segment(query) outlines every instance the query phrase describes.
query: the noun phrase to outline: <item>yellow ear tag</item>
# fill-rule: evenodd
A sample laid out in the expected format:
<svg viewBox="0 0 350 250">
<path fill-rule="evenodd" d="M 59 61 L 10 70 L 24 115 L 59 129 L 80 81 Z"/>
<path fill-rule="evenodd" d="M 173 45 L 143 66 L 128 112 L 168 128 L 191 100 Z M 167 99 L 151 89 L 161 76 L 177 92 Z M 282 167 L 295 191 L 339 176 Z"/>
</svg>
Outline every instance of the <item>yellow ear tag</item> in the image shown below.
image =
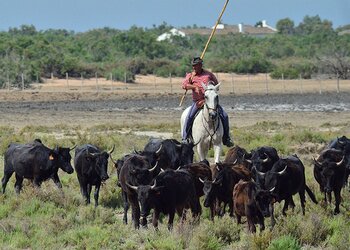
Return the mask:
<svg viewBox="0 0 350 250">
<path fill-rule="evenodd" d="M 50 154 L 49 156 L 49 160 L 54 160 L 54 159 L 53 155 Z"/>
</svg>

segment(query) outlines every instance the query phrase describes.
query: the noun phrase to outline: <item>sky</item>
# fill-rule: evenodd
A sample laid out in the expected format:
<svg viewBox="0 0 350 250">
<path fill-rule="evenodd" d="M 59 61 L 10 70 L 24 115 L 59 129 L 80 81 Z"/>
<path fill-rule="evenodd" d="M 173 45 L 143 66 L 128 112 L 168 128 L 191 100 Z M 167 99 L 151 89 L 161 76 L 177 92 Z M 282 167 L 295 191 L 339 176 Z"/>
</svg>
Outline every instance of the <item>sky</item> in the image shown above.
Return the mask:
<svg viewBox="0 0 350 250">
<path fill-rule="evenodd" d="M 20 27 L 22 25 L 34 25 L 37 30 L 58 29 L 64 29 L 77 32 L 83 32 L 93 29 L 106 27 L 123 30 L 127 30 L 133 26 L 148 28 L 165 23 L 178 28 L 195 25 L 209 27 L 214 26 L 224 5 L 226 0 L 53 0 L 0 0 L 0 31 L 6 31 L 10 28 Z M 332 22 L 334 28 L 350 23 L 350 0 L 234 0 L 230 0 L 222 17 L 222 23 L 229 24 L 236 24 L 240 23 L 254 25 L 259 21 L 266 20 L 268 25 L 275 27 L 278 21 L 285 18 L 291 18 L 296 26 L 301 22 L 306 15 L 311 16 L 319 15 L 322 20 L 326 19 Z"/>
</svg>

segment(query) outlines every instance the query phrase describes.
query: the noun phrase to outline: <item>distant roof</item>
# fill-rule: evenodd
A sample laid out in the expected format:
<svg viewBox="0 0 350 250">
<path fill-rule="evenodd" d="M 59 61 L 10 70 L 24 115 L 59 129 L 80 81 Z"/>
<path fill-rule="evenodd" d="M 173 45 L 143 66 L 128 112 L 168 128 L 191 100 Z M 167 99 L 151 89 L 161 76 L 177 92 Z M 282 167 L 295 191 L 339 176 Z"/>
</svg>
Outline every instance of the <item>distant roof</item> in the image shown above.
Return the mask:
<svg viewBox="0 0 350 250">
<path fill-rule="evenodd" d="M 157 41 L 161 41 L 169 39 L 171 39 L 172 36 L 180 36 L 184 37 L 185 35 L 185 33 L 181 31 L 174 28 L 173 28 L 168 32 L 164 33 L 157 37 Z"/>
<path fill-rule="evenodd" d="M 350 34 L 350 29 L 346 30 L 344 30 L 338 33 L 340 35 Z"/>
<path fill-rule="evenodd" d="M 264 36 L 274 34 L 278 31 L 276 29 L 268 25 L 267 24 L 266 20 L 262 20 L 260 25 L 256 27 L 251 25 L 241 24 L 236 25 L 218 24 L 216 30 L 215 34 L 219 35 L 236 34 L 244 34 L 254 36 Z M 172 36 L 177 36 L 196 35 L 194 34 L 203 35 L 210 35 L 215 26 L 208 28 L 182 28 L 178 29 L 174 28 L 169 31 L 158 36 L 157 41 L 170 40 Z"/>
<path fill-rule="evenodd" d="M 215 34 L 220 35 L 225 35 L 231 33 L 235 34 L 240 33 L 250 35 L 266 35 L 273 34 L 277 32 L 275 28 L 269 27 L 257 27 L 250 25 L 240 24 L 238 25 L 224 25 L 224 28 L 216 29 L 216 30 Z M 185 28 L 187 29 L 179 29 L 179 32 L 180 31 L 187 35 L 199 34 L 200 35 L 207 35 L 211 34 L 212 30 L 211 28 L 201 28 L 189 29 Z"/>
<path fill-rule="evenodd" d="M 237 34 L 244 34 L 259 37 L 263 37 L 267 35 L 276 34 L 277 30 L 267 24 L 266 20 L 262 20 L 258 26 L 247 25 L 241 23 L 237 25 L 218 24 L 216 28 L 216 33 L 214 33 L 218 35 Z M 182 28 L 178 29 L 174 28 L 168 32 L 164 33 L 157 37 L 157 41 L 171 40 L 172 36 L 181 36 L 183 37 L 187 35 L 196 35 L 194 34 L 203 35 L 210 35 L 215 26 L 208 28 Z"/>
</svg>

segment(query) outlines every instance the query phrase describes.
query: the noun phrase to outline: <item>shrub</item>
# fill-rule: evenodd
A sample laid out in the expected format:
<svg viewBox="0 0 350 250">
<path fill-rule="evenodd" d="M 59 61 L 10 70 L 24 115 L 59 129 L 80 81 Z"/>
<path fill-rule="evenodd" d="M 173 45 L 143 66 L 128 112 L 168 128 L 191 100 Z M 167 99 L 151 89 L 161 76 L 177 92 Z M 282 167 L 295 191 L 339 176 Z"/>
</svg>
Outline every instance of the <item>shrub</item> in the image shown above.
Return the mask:
<svg viewBox="0 0 350 250">
<path fill-rule="evenodd" d="M 125 82 L 126 80 L 126 83 L 130 83 L 134 82 L 135 78 L 135 74 L 134 74 L 130 72 L 125 69 L 118 67 L 113 70 L 108 74 L 105 77 L 106 79 L 111 80 L 111 73 L 112 75 L 113 80 Z"/>
<path fill-rule="evenodd" d="M 234 72 L 239 73 L 249 73 L 253 74 L 260 73 L 266 73 L 271 71 L 273 66 L 271 62 L 263 58 L 258 56 L 254 56 L 246 59 L 240 60 L 236 62 L 233 68 Z"/>
<path fill-rule="evenodd" d="M 299 73 L 296 69 L 287 67 L 288 68 L 281 67 L 277 67 L 270 73 L 270 77 L 274 79 L 281 79 L 283 74 L 283 78 L 286 79 L 298 79 L 299 75 Z"/>
<path fill-rule="evenodd" d="M 285 64 L 279 65 L 274 68 L 270 74 L 271 78 L 276 79 L 281 79 L 283 74 L 283 79 L 297 79 L 300 77 L 304 79 L 310 79 L 312 75 L 316 70 L 315 66 L 310 62 L 291 62 Z"/>
<path fill-rule="evenodd" d="M 284 235 L 286 236 L 281 236 L 280 238 L 273 240 L 268 248 L 268 250 L 280 250 L 284 249 L 293 250 L 297 250 L 301 249 L 301 247 L 297 240 L 293 237 L 289 235 Z"/>
</svg>

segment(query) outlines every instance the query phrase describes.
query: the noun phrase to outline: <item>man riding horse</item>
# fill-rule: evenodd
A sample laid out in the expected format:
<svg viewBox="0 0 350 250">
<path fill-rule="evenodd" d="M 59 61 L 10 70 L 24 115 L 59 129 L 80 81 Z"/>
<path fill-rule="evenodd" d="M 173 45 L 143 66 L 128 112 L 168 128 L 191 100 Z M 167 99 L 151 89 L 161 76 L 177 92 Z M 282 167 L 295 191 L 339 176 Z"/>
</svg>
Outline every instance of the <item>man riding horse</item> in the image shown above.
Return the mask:
<svg viewBox="0 0 350 250">
<path fill-rule="evenodd" d="M 209 71 L 202 68 L 203 64 L 203 60 L 199 57 L 194 57 L 191 62 L 193 71 L 187 74 L 182 84 L 182 88 L 186 90 L 192 90 L 192 96 L 193 102 L 185 122 L 185 125 L 182 133 L 182 140 L 185 144 L 191 141 L 191 131 L 193 122 L 198 110 L 202 108 L 205 102 L 204 94 L 204 90 L 202 84 L 208 85 L 210 81 L 213 85 L 217 85 L 218 81 L 214 74 Z M 219 104 L 218 109 L 220 118 L 223 124 L 224 132 L 222 140 L 224 145 L 228 147 L 232 147 L 234 145 L 230 137 L 229 132 L 229 121 L 227 113 L 223 109 Z"/>
</svg>

